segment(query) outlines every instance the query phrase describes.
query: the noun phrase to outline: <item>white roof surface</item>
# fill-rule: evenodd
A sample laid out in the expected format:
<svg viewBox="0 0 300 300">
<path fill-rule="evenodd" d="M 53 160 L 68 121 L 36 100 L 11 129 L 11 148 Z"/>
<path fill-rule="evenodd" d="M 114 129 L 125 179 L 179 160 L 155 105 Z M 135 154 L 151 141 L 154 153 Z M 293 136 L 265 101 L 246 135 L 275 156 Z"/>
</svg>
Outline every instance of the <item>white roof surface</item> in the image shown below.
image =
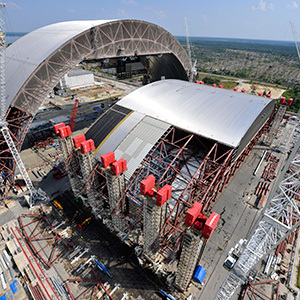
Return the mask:
<svg viewBox="0 0 300 300">
<path fill-rule="evenodd" d="M 58 23 L 43 27 L 31 32 L 19 39 L 6 49 L 6 80 L 7 98 L 6 105 L 8 107 L 17 93 L 25 82 L 37 67 L 50 55 L 61 46 L 72 38 L 94 26 L 97 26 L 109 22 L 108 20 L 95 20 L 93 21 L 71 21 Z"/>
<path fill-rule="evenodd" d="M 238 147 L 242 139 L 251 126 L 259 116 L 264 117 L 263 111 L 266 106 L 273 105 L 274 100 L 268 98 L 217 88 L 184 81 L 170 79 L 154 82 L 136 90 L 123 98 L 117 104 L 138 112 L 171 124 L 175 126 L 232 147 Z"/>
</svg>

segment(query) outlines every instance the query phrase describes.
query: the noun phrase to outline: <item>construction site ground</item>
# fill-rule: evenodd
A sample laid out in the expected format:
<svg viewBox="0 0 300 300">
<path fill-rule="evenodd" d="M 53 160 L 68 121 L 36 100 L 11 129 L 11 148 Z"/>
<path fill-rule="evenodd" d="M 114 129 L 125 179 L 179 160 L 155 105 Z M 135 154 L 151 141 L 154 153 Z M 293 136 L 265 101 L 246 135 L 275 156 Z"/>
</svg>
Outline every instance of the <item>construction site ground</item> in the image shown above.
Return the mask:
<svg viewBox="0 0 300 300">
<path fill-rule="evenodd" d="M 65 210 L 52 207 L 57 221 L 69 220 L 66 226 L 70 226 L 70 235 L 74 245 L 89 250 L 77 264 L 71 265 L 68 256 L 70 252 L 54 264 L 49 276 L 56 276 L 63 283 L 69 278 L 74 278 L 74 271 L 80 263 L 85 261 L 93 254 L 105 265 L 113 276 L 112 278 L 96 269 L 96 271 L 102 282 L 108 282 L 113 289 L 115 284 L 120 284 L 120 288 L 115 293 L 115 299 L 122 299 L 124 292 L 133 300 L 163 299 L 159 292 L 161 288 L 168 290 L 162 279 L 140 267 L 136 259 L 134 251 L 109 232 L 107 228 L 99 221 L 91 220 L 90 224 L 82 229 L 77 226 L 91 214 L 78 205 L 74 203 L 73 195 L 68 192 L 69 186 L 68 176 L 64 176 L 59 180 L 52 177 L 52 167 L 60 163 L 60 151 L 54 147 L 37 150 L 25 147 L 21 154 L 30 176 L 36 186 L 41 186 L 52 200 L 57 200 Z M 262 210 L 258 210 L 255 206 L 256 196 L 254 195 L 255 189 L 262 175 L 267 162 L 264 161 L 256 176 L 252 174 L 258 163 L 263 151 L 267 147 L 257 144 L 217 200 L 213 210 L 221 215 L 220 224 L 208 241 L 202 257 L 199 263 L 208 271 L 203 285 L 192 281 L 191 287 L 185 296 L 192 294 L 194 299 L 213 299 L 229 271 L 222 266 L 230 248 L 234 246 L 241 238 L 249 238 Z M 282 144 L 287 147 L 283 154 L 271 149 L 272 154 L 280 159 L 277 169 L 277 174 L 281 171 L 291 146 L 296 122 L 291 120 L 286 125 L 279 128 L 282 132 L 274 142 L 272 148 Z M 18 218 L 21 213 L 28 213 L 27 209 L 19 204 L 22 198 L 11 194 L 8 199 L 7 204 L 9 208 L 1 208 L 0 226 Z M 39 115 L 45 120 L 55 115 L 59 110 L 49 110 Z M 265 289 L 266 293 L 273 297 L 275 288 L 271 285 L 262 285 L 260 289 Z M 292 255 L 284 258 L 290 272 L 285 275 L 290 275 L 292 269 L 291 265 Z M 85 132 L 87 127 L 85 122 L 75 134 Z M 283 283 L 279 288 L 283 296 L 288 290 Z M 184 299 L 184 294 L 172 292 L 176 299 Z M 63 109 L 65 114 L 71 111 L 72 106 L 68 105 Z M 269 277 L 258 272 L 258 279 L 266 279 Z M 264 268 L 265 260 L 258 269 L 259 272 Z M 89 107 L 91 114 L 94 114 L 91 103 Z M 276 181 L 276 179 L 271 182 L 271 190 Z M 37 178 L 32 171 L 39 172 Z M 74 288 L 75 293 L 78 288 Z M 291 251 L 291 255 L 295 252 Z"/>
<path fill-rule="evenodd" d="M 227 275 L 227 270 L 222 266 L 230 248 L 234 246 L 241 238 L 249 238 L 252 230 L 260 216 L 261 211 L 255 207 L 256 197 L 254 191 L 262 175 L 267 162 L 263 162 L 256 176 L 252 174 L 258 164 L 263 151 L 266 147 L 258 144 L 255 147 L 219 197 L 213 210 L 221 214 L 221 223 L 208 241 L 200 263 L 208 272 L 203 286 L 193 281 L 190 291 L 196 299 L 212 299 Z M 118 282 L 136 299 L 159 299 L 159 284 L 152 282 L 156 277 L 152 277 L 150 273 L 146 276 L 135 260 L 135 255 L 129 248 L 108 232 L 105 226 L 100 230 L 99 224 L 92 223 L 82 231 L 75 230 L 83 239 L 79 238 L 93 250 L 89 253 L 100 253 L 99 257 L 113 272 L 118 274 Z M 40 185 L 52 199 L 57 199 L 65 209 L 68 218 L 75 214 L 72 200 L 65 196 L 64 191 L 68 189 L 68 180 L 66 176 L 59 180 L 52 178 L 51 174 L 41 179 Z M 279 138 L 274 140 L 272 147 L 283 143 L 292 146 L 293 135 L 296 123 L 295 121 L 288 121 L 286 126 L 281 126 Z M 24 157 L 24 162 L 29 162 L 33 165 L 38 161 L 45 164 L 40 155 L 27 149 L 25 153 L 29 156 Z M 272 155 L 280 159 L 277 169 L 277 174 L 281 170 L 287 157 L 288 153 L 280 153 L 270 150 Z M 258 287 L 269 295 L 274 294 L 274 285 L 264 285 Z M 82 212 L 74 224 L 82 222 L 88 216 L 88 212 Z M 285 294 L 289 291 L 284 285 L 280 285 L 281 294 Z M 57 150 L 42 150 L 43 157 L 52 152 Z M 257 277 L 262 280 L 267 280 L 268 276 L 262 274 Z M 259 268 L 264 269 L 265 262 L 264 260 Z M 146 282 L 153 288 L 147 288 Z M 276 178 L 270 185 L 274 185 Z M 288 255 L 284 260 L 289 260 Z M 140 279 L 145 276 L 142 282 Z"/>
<path fill-rule="evenodd" d="M 256 224 L 260 217 L 262 209 L 258 210 L 255 206 L 256 197 L 254 193 L 257 185 L 262 175 L 267 162 L 264 161 L 255 177 L 253 173 L 258 164 L 264 150 L 269 149 L 258 143 L 236 173 L 221 195 L 218 197 L 217 202 L 213 210 L 221 215 L 220 224 L 217 228 L 212 236 L 208 241 L 202 257 L 200 263 L 207 271 L 207 275 L 203 285 L 193 283 L 191 290 L 194 295 L 200 299 L 213 299 L 229 272 L 223 265 L 229 251 L 241 239 L 249 239 Z M 273 155 L 280 159 L 277 169 L 277 175 L 281 171 L 288 156 L 289 147 L 292 147 L 294 130 L 298 122 L 292 121 L 288 121 L 288 125 L 280 127 L 281 133 L 278 139 L 273 141 L 273 145 L 279 144 L 284 142 L 287 148 L 285 153 L 278 153 L 269 148 Z M 273 297 L 273 288 L 271 284 L 268 293 L 269 297 Z M 257 267 L 260 272 L 264 267 L 266 261 L 262 261 L 260 266 Z M 283 286 L 280 288 L 283 295 L 289 291 Z M 278 176 L 271 183 L 271 192 Z M 233 299 L 239 299 L 240 292 L 235 295 Z M 267 288 L 266 284 L 259 288 Z"/>
</svg>

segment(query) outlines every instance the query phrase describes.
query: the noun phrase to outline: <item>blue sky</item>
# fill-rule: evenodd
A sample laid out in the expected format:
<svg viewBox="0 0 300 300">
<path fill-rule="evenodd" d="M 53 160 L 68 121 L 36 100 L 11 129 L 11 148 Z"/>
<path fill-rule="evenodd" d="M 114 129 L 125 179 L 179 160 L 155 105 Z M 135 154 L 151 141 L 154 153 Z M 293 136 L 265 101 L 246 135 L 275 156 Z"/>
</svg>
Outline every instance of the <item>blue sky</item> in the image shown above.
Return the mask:
<svg viewBox="0 0 300 300">
<path fill-rule="evenodd" d="M 202 0 L 87 0 L 15 0 L 6 2 L 7 6 L 7 31 L 28 32 L 43 26 L 58 22 L 71 20 L 120 19 L 130 18 L 146 20 L 161 26 L 176 36 L 185 35 L 184 14 L 187 18 L 190 36 L 211 37 L 223 37 L 280 40 L 294 40 L 289 25 L 289 21 L 293 21 L 300 37 L 300 0 Z"/>
</svg>

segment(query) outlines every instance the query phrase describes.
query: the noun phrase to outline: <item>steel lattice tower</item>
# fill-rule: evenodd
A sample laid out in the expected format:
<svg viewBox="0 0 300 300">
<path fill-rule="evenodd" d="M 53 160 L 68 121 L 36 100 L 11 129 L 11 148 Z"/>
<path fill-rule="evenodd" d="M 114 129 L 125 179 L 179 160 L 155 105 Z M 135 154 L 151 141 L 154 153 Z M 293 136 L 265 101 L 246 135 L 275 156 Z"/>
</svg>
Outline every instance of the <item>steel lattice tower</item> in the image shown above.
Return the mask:
<svg viewBox="0 0 300 300">
<path fill-rule="evenodd" d="M 28 201 L 30 206 L 34 205 L 37 200 L 44 200 L 44 201 L 48 199 L 45 194 L 36 190 L 33 185 L 25 168 L 18 151 L 11 136 L 9 129 L 5 120 L 6 108 L 6 94 L 5 61 L 6 39 L 6 3 L 0 3 L 0 125 L 2 134 L 8 146 L 12 156 L 22 176 L 30 193 L 30 197 Z"/>
<path fill-rule="evenodd" d="M 228 275 L 215 298 L 219 300 L 231 299 L 238 287 L 247 280 L 250 272 L 263 257 L 268 254 L 291 233 L 300 225 L 300 216 L 299 205 L 294 198 L 300 195 L 300 152 L 299 154 L 300 139 L 299 139 L 282 172 L 275 189 L 273 190 L 276 194 L 270 198 L 260 221 L 258 225 L 241 256 L 233 268 Z M 286 179 L 282 179 L 289 169 L 290 174 Z"/>
</svg>

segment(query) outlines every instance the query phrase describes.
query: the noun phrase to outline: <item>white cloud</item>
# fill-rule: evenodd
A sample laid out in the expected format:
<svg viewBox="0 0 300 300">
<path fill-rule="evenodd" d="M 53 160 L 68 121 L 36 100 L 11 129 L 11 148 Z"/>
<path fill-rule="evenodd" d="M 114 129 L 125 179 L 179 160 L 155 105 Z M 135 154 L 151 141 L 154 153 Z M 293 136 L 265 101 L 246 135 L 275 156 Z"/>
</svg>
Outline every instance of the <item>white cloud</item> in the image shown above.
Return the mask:
<svg viewBox="0 0 300 300">
<path fill-rule="evenodd" d="M 125 10 L 118 8 L 118 15 L 122 17 L 127 17 L 127 12 Z"/>
<path fill-rule="evenodd" d="M 136 2 L 133 0 L 122 0 L 122 2 L 128 5 L 136 5 Z"/>
<path fill-rule="evenodd" d="M 261 0 L 260 1 L 257 7 L 253 6 L 251 7 L 252 11 L 257 11 L 255 10 L 262 11 L 266 11 L 267 9 L 267 3 L 265 1 Z M 272 3 L 269 6 L 270 9 L 273 9 L 274 7 Z"/>
<path fill-rule="evenodd" d="M 13 9 L 22 9 L 19 5 L 13 2 L 9 2 L 9 6 Z"/>
<path fill-rule="evenodd" d="M 269 9 L 272 10 L 274 10 L 274 6 L 273 3 L 270 3 L 269 5 Z"/>
<path fill-rule="evenodd" d="M 156 15 L 160 18 L 165 18 L 166 16 L 166 14 L 164 10 L 158 10 L 160 11 L 155 11 Z"/>
<path fill-rule="evenodd" d="M 75 14 L 77 12 L 73 9 L 69 9 L 68 12 L 72 14 Z"/>
<path fill-rule="evenodd" d="M 292 2 L 288 4 L 287 3 L 287 8 L 290 9 L 297 9 L 299 6 L 296 1 L 294 1 Z"/>
<path fill-rule="evenodd" d="M 262 0 L 260 0 L 260 2 L 257 8 L 258 10 L 265 11 L 266 9 L 266 2 L 265 2 Z"/>
<path fill-rule="evenodd" d="M 204 22 L 207 22 L 207 16 L 205 15 L 203 15 L 203 18 Z"/>
</svg>

